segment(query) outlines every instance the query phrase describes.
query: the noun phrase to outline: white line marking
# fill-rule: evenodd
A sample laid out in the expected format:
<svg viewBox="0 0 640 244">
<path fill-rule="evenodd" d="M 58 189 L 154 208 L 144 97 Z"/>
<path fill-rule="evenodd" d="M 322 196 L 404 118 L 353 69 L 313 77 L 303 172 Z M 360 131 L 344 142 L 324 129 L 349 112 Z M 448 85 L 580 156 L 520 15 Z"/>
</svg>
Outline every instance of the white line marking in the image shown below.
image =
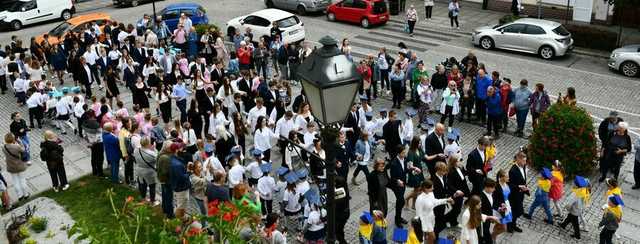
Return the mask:
<svg viewBox="0 0 640 244">
<path fill-rule="evenodd" d="M 583 102 L 578 101 L 577 103 L 593 107 L 605 110 L 613 111 L 617 111 L 619 113 L 625 114 L 636 117 L 640 117 L 640 114 L 630 112 L 619 110 L 612 108 L 604 106 L 594 104 Z M 557 96 L 551 95 L 549 95 L 549 97 L 555 100 L 557 100 Z"/>
</svg>

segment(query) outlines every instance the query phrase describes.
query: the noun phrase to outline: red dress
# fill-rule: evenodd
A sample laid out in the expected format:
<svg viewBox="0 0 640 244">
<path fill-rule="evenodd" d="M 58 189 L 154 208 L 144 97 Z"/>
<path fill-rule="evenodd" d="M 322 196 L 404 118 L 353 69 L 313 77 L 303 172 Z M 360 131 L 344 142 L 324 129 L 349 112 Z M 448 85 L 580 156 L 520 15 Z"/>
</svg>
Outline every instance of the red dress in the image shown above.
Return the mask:
<svg viewBox="0 0 640 244">
<path fill-rule="evenodd" d="M 557 201 L 561 199 L 563 195 L 563 181 L 557 177 L 553 176 L 551 180 L 551 185 L 549 194 L 549 198 L 554 201 Z"/>
</svg>

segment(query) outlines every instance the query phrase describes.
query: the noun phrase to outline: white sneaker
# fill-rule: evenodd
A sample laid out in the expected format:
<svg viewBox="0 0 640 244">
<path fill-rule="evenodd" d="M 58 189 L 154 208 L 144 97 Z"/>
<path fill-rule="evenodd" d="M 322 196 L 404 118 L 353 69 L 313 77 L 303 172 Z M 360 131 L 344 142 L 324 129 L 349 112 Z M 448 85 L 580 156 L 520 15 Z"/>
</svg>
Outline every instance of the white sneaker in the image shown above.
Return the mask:
<svg viewBox="0 0 640 244">
<path fill-rule="evenodd" d="M 32 162 L 31 161 L 27 161 L 26 164 L 30 166 L 31 164 L 32 166 Z"/>
<path fill-rule="evenodd" d="M 59 192 L 59 189 L 57 187 L 53 187 L 53 191 L 55 192 Z"/>
<path fill-rule="evenodd" d="M 62 188 L 63 191 L 65 191 L 70 187 L 69 184 L 65 184 Z"/>
<path fill-rule="evenodd" d="M 153 206 L 155 207 L 156 206 L 160 205 L 160 201 L 159 200 L 155 200 L 152 205 Z"/>
</svg>

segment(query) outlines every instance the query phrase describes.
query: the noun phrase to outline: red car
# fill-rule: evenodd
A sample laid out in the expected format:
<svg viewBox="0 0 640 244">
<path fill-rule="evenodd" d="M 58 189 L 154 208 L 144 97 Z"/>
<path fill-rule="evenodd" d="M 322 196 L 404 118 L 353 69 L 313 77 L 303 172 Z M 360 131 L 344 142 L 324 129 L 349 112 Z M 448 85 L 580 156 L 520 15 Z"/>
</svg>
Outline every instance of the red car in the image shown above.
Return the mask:
<svg viewBox="0 0 640 244">
<path fill-rule="evenodd" d="M 327 18 L 331 21 L 342 21 L 354 23 L 359 23 L 362 27 L 367 28 L 372 25 L 385 24 L 389 19 L 389 14 L 387 6 L 384 0 L 343 0 L 327 6 Z"/>
</svg>

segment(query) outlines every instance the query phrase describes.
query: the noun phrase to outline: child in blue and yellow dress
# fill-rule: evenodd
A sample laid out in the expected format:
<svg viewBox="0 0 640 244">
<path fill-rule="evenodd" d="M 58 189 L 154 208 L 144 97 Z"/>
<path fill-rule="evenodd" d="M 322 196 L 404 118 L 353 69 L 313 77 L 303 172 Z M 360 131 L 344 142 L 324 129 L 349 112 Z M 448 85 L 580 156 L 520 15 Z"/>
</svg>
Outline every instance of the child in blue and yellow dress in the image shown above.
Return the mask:
<svg viewBox="0 0 640 244">
<path fill-rule="evenodd" d="M 542 206 L 547 216 L 546 222 L 553 225 L 553 220 L 549 204 L 549 193 L 551 186 L 551 181 L 552 177 L 551 170 L 545 167 L 542 171 L 540 176 L 538 180 L 538 186 L 535 193 L 535 197 L 534 201 L 530 206 L 528 214 L 523 215 L 525 218 L 530 219 L 537 207 Z"/>
</svg>

